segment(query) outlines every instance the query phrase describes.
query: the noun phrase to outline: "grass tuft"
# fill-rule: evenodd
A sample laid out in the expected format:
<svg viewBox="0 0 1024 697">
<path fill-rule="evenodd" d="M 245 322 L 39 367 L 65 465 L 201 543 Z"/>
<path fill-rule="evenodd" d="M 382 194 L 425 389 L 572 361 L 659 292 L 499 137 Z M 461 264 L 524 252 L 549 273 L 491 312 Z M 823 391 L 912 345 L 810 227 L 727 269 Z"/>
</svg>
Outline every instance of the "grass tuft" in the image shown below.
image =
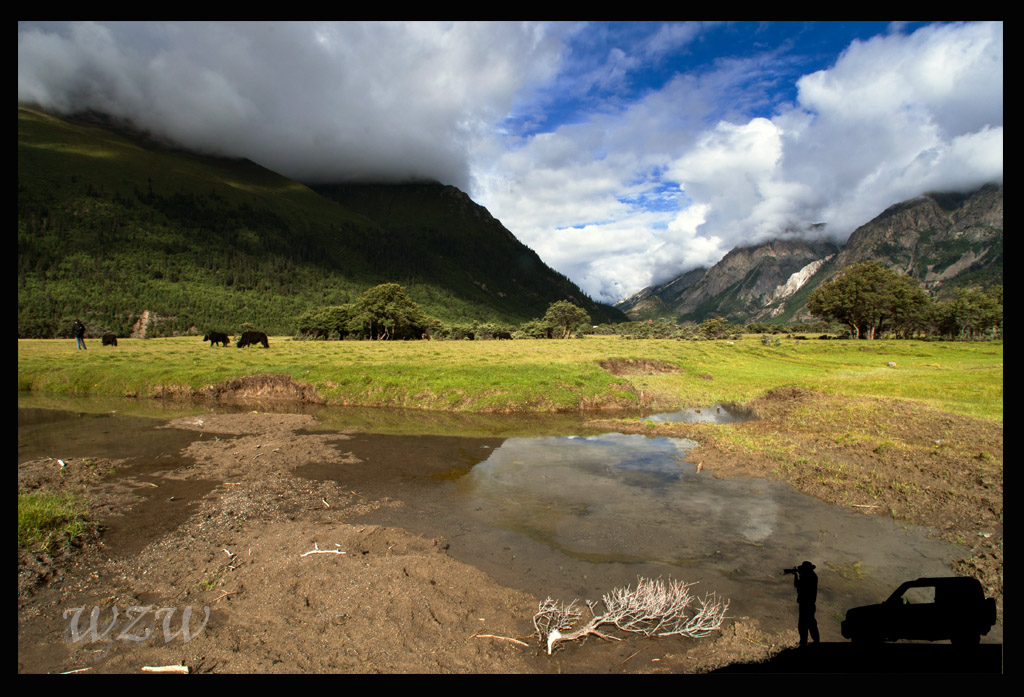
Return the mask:
<svg viewBox="0 0 1024 697">
<path fill-rule="evenodd" d="M 42 492 L 19 492 L 18 497 L 18 546 L 23 549 L 52 553 L 61 547 L 67 547 L 94 528 L 94 524 L 88 518 L 89 503 L 80 496 L 72 493 L 40 491 Z"/>
</svg>

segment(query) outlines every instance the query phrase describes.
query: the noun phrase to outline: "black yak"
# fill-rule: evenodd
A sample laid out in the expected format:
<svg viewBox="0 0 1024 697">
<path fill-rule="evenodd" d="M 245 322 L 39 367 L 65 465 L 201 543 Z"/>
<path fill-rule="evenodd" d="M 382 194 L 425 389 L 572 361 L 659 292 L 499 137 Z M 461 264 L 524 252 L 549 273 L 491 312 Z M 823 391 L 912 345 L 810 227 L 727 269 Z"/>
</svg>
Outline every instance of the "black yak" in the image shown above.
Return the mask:
<svg viewBox="0 0 1024 697">
<path fill-rule="evenodd" d="M 115 334 L 105 334 L 100 338 L 103 346 L 111 345 L 117 347 L 117 339 Z"/>
<path fill-rule="evenodd" d="M 218 343 L 222 343 L 225 348 L 230 341 L 230 337 L 227 333 L 213 332 L 209 332 L 204 336 L 203 341 L 211 341 L 211 348 Z"/>
<path fill-rule="evenodd" d="M 269 348 L 268 339 L 266 333 L 255 331 L 246 331 L 241 336 L 237 344 L 237 348 L 243 348 L 250 345 L 262 344 L 264 348 Z"/>
</svg>

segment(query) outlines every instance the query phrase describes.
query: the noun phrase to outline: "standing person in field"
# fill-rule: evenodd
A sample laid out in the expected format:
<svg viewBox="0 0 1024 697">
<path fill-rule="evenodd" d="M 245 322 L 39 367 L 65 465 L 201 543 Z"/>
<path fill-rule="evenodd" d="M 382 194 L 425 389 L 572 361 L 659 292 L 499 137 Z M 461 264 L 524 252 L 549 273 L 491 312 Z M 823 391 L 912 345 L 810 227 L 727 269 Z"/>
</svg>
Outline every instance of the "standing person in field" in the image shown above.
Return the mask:
<svg viewBox="0 0 1024 697">
<path fill-rule="evenodd" d="M 86 329 L 80 320 L 76 319 L 73 325 L 73 334 L 76 340 L 76 346 L 78 350 L 86 350 L 84 339 Z"/>
<path fill-rule="evenodd" d="M 797 597 L 799 610 L 798 629 L 801 647 L 807 645 L 808 633 L 815 644 L 819 643 L 819 633 L 815 617 L 818 578 L 813 570 L 817 567 L 808 561 L 804 561 L 801 566 L 794 569 L 794 585 L 797 590 Z"/>
</svg>

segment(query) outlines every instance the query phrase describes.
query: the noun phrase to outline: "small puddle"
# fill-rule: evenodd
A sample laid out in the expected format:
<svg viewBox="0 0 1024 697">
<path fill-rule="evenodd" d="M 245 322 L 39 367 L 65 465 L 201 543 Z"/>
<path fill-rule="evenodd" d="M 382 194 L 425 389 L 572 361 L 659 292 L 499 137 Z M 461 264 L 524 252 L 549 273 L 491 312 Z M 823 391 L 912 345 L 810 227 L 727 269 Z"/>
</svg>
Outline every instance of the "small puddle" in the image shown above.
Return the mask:
<svg viewBox="0 0 1024 697">
<path fill-rule="evenodd" d="M 705 423 L 722 424 L 733 423 L 751 420 L 751 415 L 741 408 L 735 405 L 714 404 L 708 407 L 689 408 L 674 412 L 654 414 L 643 418 L 646 420 L 658 423 L 666 422 L 679 423 Z"/>
</svg>

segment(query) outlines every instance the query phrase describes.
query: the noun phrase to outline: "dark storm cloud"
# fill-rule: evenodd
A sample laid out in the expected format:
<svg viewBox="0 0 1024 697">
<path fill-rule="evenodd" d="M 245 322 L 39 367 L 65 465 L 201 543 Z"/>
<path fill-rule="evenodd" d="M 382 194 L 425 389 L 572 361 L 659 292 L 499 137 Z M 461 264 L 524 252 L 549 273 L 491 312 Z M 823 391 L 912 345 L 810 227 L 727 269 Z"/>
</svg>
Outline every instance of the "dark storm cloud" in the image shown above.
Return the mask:
<svg viewBox="0 0 1024 697">
<path fill-rule="evenodd" d="M 156 134 L 210 153 L 245 157 L 302 181 L 352 179 L 398 180 L 412 178 L 436 179 L 469 190 L 468 146 L 532 75 L 522 65 L 535 65 L 541 74 L 557 60 L 557 47 L 532 27 L 508 24 L 224 23 L 83 23 L 19 23 L 19 98 L 64 113 L 88 108 L 125 118 Z"/>
</svg>

